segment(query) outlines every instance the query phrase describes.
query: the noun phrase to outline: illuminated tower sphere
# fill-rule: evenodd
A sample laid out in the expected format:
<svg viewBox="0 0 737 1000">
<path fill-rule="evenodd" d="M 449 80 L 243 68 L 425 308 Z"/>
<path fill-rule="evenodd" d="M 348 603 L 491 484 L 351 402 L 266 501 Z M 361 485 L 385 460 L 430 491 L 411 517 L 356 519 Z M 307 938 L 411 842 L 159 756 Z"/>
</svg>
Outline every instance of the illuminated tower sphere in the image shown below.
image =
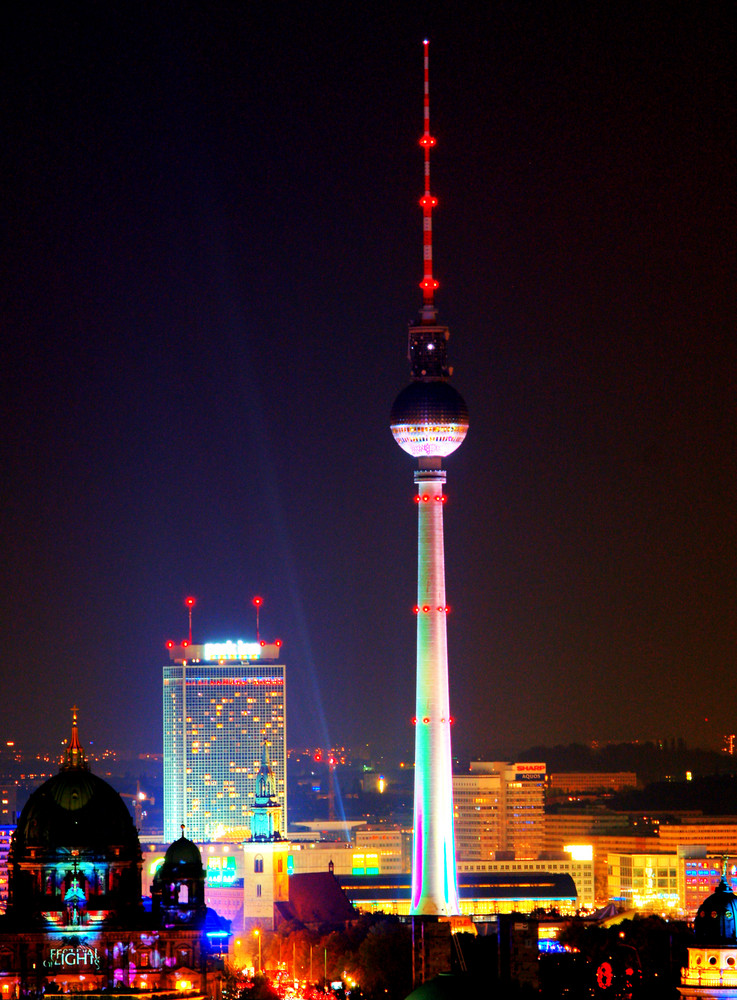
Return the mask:
<svg viewBox="0 0 737 1000">
<path fill-rule="evenodd" d="M 446 381 L 452 373 L 445 358 L 449 329 L 438 325 L 433 293 L 439 286 L 432 273 L 432 237 L 431 214 L 438 201 L 430 192 L 429 152 L 435 141 L 429 133 L 428 42 L 424 42 L 424 132 L 419 144 L 424 148 L 425 190 L 420 202 L 423 212 L 424 275 L 420 285 L 424 295 L 419 324 L 409 329 L 409 354 L 412 382 L 398 394 L 391 412 L 391 431 L 399 446 L 419 462 L 414 478 L 417 485 L 418 529 L 417 646 L 414 826 L 411 914 L 418 916 L 446 916 L 460 913 L 456 873 L 452 797 L 451 717 L 449 700 L 443 526 L 443 514 L 445 474 L 441 462 L 461 445 L 468 428 L 468 412 L 462 396 Z"/>
</svg>

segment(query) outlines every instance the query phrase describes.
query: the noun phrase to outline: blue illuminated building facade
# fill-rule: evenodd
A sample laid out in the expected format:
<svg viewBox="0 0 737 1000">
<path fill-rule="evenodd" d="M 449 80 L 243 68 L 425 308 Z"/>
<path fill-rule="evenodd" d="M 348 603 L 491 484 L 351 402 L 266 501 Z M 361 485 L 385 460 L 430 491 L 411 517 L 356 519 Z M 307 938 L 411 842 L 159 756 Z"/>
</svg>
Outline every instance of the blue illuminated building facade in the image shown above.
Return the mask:
<svg viewBox="0 0 737 1000">
<path fill-rule="evenodd" d="M 280 815 L 282 828 L 286 827 L 286 692 L 284 664 L 280 662 L 281 644 L 234 642 L 170 646 L 171 664 L 163 667 L 164 819 L 164 840 L 174 840 L 184 824 L 187 837 L 202 844 L 221 838 L 245 840 L 250 836 L 252 814 L 257 804 L 258 783 L 265 747 L 273 776 L 273 798 Z"/>
</svg>

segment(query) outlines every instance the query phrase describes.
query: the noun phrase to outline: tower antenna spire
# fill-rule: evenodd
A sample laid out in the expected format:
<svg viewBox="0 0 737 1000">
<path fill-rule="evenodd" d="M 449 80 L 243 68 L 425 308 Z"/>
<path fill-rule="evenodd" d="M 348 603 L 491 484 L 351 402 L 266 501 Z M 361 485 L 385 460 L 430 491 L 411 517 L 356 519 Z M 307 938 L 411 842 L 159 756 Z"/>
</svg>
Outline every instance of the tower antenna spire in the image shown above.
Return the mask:
<svg viewBox="0 0 737 1000">
<path fill-rule="evenodd" d="M 433 275 L 432 246 L 432 211 L 438 204 L 437 198 L 432 195 L 430 188 L 430 149 L 436 145 L 436 140 L 430 134 L 429 71 L 429 40 L 425 39 L 423 43 L 424 55 L 423 134 L 419 141 L 424 150 L 424 193 L 420 200 L 423 213 L 423 277 L 420 284 L 423 294 L 423 303 L 421 314 L 423 322 L 432 323 L 436 322 L 437 312 L 434 303 L 434 292 L 440 285 Z"/>
</svg>

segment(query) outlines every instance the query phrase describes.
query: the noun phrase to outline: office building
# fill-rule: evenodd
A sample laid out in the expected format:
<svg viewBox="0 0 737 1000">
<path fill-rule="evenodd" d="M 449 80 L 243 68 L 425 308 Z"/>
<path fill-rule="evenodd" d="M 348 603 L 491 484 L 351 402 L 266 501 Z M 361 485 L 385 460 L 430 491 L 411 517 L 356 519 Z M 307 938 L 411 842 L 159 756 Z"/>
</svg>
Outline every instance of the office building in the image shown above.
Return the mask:
<svg viewBox="0 0 737 1000">
<path fill-rule="evenodd" d="M 0 825 L 0 914 L 5 913 L 7 905 L 8 895 L 8 873 L 7 862 L 13 834 L 15 830 L 15 825 Z"/>
<path fill-rule="evenodd" d="M 700 845 L 713 854 L 737 855 L 737 817 L 686 817 L 679 823 L 660 823 L 658 829 L 660 845 L 659 850 L 674 852 L 680 847 L 688 845 Z"/>
<path fill-rule="evenodd" d="M 677 854 L 654 853 L 608 854 L 608 898 L 624 909 L 645 912 L 671 913 L 681 908 L 681 900 L 679 895 L 678 860 Z"/>
<path fill-rule="evenodd" d="M 469 774 L 455 775 L 453 780 L 456 846 L 459 862 L 486 861 L 498 858 L 500 853 L 512 853 L 517 858 L 536 858 L 545 848 L 545 763 L 471 762 Z"/>
<path fill-rule="evenodd" d="M 280 643 L 248 643 L 240 640 L 199 645 L 169 645 L 170 664 L 163 668 L 164 792 L 164 840 L 174 840 L 184 826 L 188 837 L 200 843 L 223 839 L 248 839 L 256 801 L 257 783 L 264 750 L 267 745 L 282 826 L 286 829 L 286 708 L 285 667 L 280 661 Z"/>
<path fill-rule="evenodd" d="M 495 876 L 510 872 L 518 875 L 547 873 L 554 876 L 567 875 L 571 877 L 576 888 L 575 910 L 591 909 L 595 906 L 593 848 L 589 845 L 576 845 L 550 856 L 546 855 L 535 859 L 528 859 L 478 862 L 474 863 L 458 861 L 459 878 L 463 878 L 467 873 L 488 873 Z"/>
<path fill-rule="evenodd" d="M 606 796 L 637 787 L 637 776 L 635 772 L 557 772 L 548 774 L 548 788 L 549 798 L 571 797 L 575 798 Z"/>
</svg>

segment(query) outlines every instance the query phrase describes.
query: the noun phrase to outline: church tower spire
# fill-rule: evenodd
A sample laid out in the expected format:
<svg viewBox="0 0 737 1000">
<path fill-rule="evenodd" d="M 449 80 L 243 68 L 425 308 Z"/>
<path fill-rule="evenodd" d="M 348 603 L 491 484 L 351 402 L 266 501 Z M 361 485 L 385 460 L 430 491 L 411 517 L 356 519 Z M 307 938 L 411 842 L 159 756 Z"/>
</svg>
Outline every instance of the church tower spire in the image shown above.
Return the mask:
<svg viewBox="0 0 737 1000">
<path fill-rule="evenodd" d="M 62 765 L 62 770 L 75 768 L 84 769 L 90 769 L 85 752 L 79 740 L 77 712 L 79 711 L 76 706 L 72 708 L 72 731 L 70 740 L 66 750 L 64 759 Z"/>
<path fill-rule="evenodd" d="M 282 839 L 281 825 L 281 809 L 277 795 L 276 781 L 270 762 L 268 750 L 268 744 L 265 740 L 262 746 L 261 764 L 256 777 L 256 791 L 254 807 L 251 824 L 251 837 L 253 841 L 267 842 L 278 841 Z"/>
</svg>

